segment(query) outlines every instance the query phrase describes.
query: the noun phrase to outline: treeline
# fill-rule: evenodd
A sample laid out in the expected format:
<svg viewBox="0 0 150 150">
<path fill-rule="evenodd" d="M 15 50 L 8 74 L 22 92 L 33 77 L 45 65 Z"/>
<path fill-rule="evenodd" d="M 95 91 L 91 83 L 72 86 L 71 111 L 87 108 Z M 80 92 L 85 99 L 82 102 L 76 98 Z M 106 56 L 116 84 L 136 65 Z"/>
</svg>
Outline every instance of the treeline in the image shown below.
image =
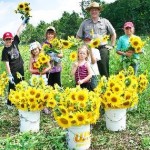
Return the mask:
<svg viewBox="0 0 150 150">
<path fill-rule="evenodd" d="M 107 4 L 104 3 L 99 0 L 94 0 L 104 5 L 103 6 L 103 11 L 102 11 L 100 16 L 107 18 L 113 25 L 116 30 L 118 36 L 124 33 L 122 29 L 123 25 L 126 21 L 132 21 L 135 25 L 136 30 L 136 34 L 141 35 L 148 35 L 150 30 L 150 19 L 149 14 L 150 16 L 150 0 L 133 0 L 135 1 L 127 0 L 117 0 L 113 3 Z M 28 24 L 26 29 L 22 34 L 22 42 L 25 44 L 29 43 L 33 41 L 37 40 L 41 43 L 45 38 L 45 31 L 48 26 L 51 25 L 55 26 L 57 32 L 57 36 L 61 38 L 66 39 L 69 35 L 75 36 L 78 29 L 83 19 L 88 18 L 89 16 L 85 10 L 86 6 L 90 3 L 90 0 L 82 0 L 80 4 L 82 10 L 82 14 L 79 14 L 75 12 L 70 13 L 66 12 L 63 13 L 61 18 L 58 20 L 53 21 L 49 23 L 45 23 L 44 21 L 40 21 L 40 22 L 35 28 L 32 24 Z"/>
</svg>

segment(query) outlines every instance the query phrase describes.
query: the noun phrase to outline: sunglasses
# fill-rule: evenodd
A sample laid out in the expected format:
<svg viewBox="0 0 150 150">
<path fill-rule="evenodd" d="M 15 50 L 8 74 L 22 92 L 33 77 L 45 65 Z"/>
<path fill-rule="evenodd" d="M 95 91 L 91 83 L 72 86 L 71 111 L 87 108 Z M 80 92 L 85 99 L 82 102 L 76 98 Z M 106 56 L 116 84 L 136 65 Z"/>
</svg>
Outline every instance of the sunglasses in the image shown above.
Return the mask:
<svg viewBox="0 0 150 150">
<path fill-rule="evenodd" d="M 126 30 L 131 29 L 131 27 L 127 27 L 125 28 Z"/>
</svg>

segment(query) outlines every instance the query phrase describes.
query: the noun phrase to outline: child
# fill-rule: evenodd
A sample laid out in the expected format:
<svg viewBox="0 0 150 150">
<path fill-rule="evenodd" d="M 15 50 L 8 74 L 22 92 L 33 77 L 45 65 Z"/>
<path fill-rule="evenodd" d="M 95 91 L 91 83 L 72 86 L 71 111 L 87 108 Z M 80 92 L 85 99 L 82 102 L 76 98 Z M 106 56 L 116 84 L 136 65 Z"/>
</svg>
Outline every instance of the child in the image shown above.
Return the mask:
<svg viewBox="0 0 150 150">
<path fill-rule="evenodd" d="M 57 85 L 61 86 L 61 74 L 62 68 L 61 63 L 61 59 L 63 56 L 62 52 L 61 50 L 59 54 L 53 52 L 47 53 L 50 55 L 51 59 L 50 63 L 52 68 L 51 69 L 48 74 L 48 85 L 54 86 L 54 84 L 59 84 Z M 56 31 L 54 27 L 53 26 L 49 26 L 47 29 L 46 34 L 46 41 L 44 43 L 48 44 L 52 46 L 50 43 L 50 41 L 52 41 L 56 36 Z"/>
<path fill-rule="evenodd" d="M 132 57 L 137 60 L 137 63 L 132 63 L 131 65 L 134 69 L 135 74 L 137 74 L 138 66 L 139 54 L 135 54 L 132 50 L 125 51 L 128 49 L 129 45 L 129 39 L 134 33 L 134 24 L 131 22 L 126 22 L 124 25 L 123 29 L 125 34 L 126 35 L 121 36 L 118 41 L 117 45 L 117 49 L 116 50 L 117 54 L 122 55 L 122 62 L 125 56 L 126 57 Z"/>
<path fill-rule="evenodd" d="M 30 44 L 30 49 L 31 55 L 30 59 L 29 70 L 32 74 L 33 75 L 37 76 L 39 77 L 41 73 L 43 79 L 44 79 L 46 86 L 47 84 L 47 79 L 46 74 L 51 68 L 50 64 L 48 61 L 47 66 L 42 72 L 38 72 L 40 71 L 34 67 L 34 63 L 36 62 L 41 51 L 41 46 L 39 42 L 34 42 Z M 44 108 L 44 110 L 43 110 L 45 114 L 49 114 L 51 112 L 47 109 L 49 108 Z"/>
<path fill-rule="evenodd" d="M 97 85 L 98 83 L 99 69 L 98 71 L 97 61 L 101 60 L 100 53 L 98 49 L 94 48 L 90 48 L 89 50 L 89 54 L 88 61 L 90 64 L 90 66 L 92 71 L 91 86 L 93 90 Z M 87 35 L 84 39 L 85 44 L 89 44 L 91 40 L 92 39 L 88 36 Z"/>
<path fill-rule="evenodd" d="M 94 90 L 91 87 L 90 80 L 92 76 L 92 72 L 90 66 L 90 65 L 87 60 L 89 53 L 88 55 L 88 50 L 86 45 L 81 46 L 78 50 L 78 61 L 73 64 L 72 70 L 71 74 L 74 75 L 76 83 L 76 85 L 80 85 L 83 88 L 87 88 L 89 90 Z"/>
<path fill-rule="evenodd" d="M 47 81 L 46 74 L 51 68 L 50 64 L 48 62 L 47 65 L 49 67 L 45 68 L 42 72 L 38 72 L 40 71 L 33 66 L 35 62 L 36 62 L 41 51 L 41 46 L 39 42 L 34 42 L 30 44 L 30 49 L 31 55 L 30 59 L 29 70 L 32 74 L 33 75 L 40 76 L 41 73 L 43 79 L 44 79 L 46 85 L 47 85 Z"/>
<path fill-rule="evenodd" d="M 10 91 L 10 89 L 15 89 L 15 84 L 19 83 L 20 81 L 24 79 L 24 67 L 23 65 L 24 63 L 19 50 L 18 45 L 20 43 L 19 36 L 23 28 L 27 22 L 28 22 L 29 18 L 25 18 L 25 19 L 18 29 L 16 34 L 14 37 L 11 32 L 5 32 L 3 35 L 4 47 L 2 51 L 2 61 L 5 63 L 7 72 L 8 74 L 9 80 L 8 95 Z M 11 106 L 12 104 L 10 100 L 8 98 L 7 103 L 8 109 L 12 108 Z M 19 72 L 22 76 L 23 77 L 22 79 L 18 79 L 17 76 L 17 72 Z"/>
</svg>

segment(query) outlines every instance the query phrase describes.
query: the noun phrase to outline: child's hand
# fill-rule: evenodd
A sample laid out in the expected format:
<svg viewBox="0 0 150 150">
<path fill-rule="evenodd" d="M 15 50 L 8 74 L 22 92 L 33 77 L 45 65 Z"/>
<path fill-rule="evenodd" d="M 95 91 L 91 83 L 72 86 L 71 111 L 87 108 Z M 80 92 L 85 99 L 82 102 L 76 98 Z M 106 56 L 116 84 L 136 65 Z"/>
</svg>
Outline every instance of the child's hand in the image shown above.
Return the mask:
<svg viewBox="0 0 150 150">
<path fill-rule="evenodd" d="M 132 56 L 134 52 L 131 50 L 128 51 L 124 54 L 128 57 L 131 57 Z"/>
<path fill-rule="evenodd" d="M 79 85 L 83 84 L 83 80 L 79 80 L 78 82 L 78 86 Z"/>
<path fill-rule="evenodd" d="M 73 66 L 73 67 L 77 68 L 78 66 L 78 62 L 75 62 Z"/>
</svg>

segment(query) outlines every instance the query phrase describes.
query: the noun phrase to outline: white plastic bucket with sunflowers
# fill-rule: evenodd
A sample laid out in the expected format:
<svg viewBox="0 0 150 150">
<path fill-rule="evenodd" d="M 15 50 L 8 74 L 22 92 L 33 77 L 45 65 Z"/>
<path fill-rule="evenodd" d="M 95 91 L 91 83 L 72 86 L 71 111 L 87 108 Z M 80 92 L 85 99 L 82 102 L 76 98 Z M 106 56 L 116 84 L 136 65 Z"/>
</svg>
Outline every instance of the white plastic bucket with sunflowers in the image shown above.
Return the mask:
<svg viewBox="0 0 150 150">
<path fill-rule="evenodd" d="M 68 144 L 68 148 L 72 150 L 74 149 L 77 150 L 86 150 L 90 147 L 91 143 L 90 130 L 90 124 L 86 125 L 78 126 L 75 126 L 68 128 L 67 138 Z"/>
<path fill-rule="evenodd" d="M 29 131 L 34 132 L 38 132 L 40 127 L 40 111 L 25 111 L 19 110 L 20 124 L 20 132 L 27 132 Z"/>
<path fill-rule="evenodd" d="M 106 125 L 107 129 L 111 130 L 112 131 L 118 131 L 125 130 L 126 128 L 126 109 L 110 109 L 105 111 Z"/>
</svg>

